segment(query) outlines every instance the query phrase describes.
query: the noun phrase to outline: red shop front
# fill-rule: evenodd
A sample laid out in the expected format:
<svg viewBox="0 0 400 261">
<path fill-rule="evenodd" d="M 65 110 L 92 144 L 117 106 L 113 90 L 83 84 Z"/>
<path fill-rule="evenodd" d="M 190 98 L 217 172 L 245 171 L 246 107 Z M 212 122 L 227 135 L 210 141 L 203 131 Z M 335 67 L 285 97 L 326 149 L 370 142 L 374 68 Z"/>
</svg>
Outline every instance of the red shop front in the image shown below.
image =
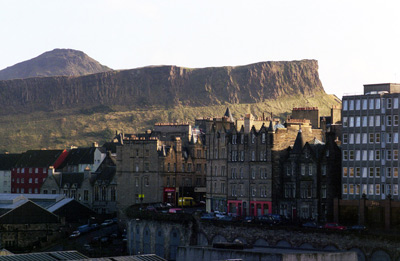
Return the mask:
<svg viewBox="0 0 400 261">
<path fill-rule="evenodd" d="M 163 197 L 163 201 L 164 203 L 168 203 L 175 204 L 176 200 L 175 201 L 176 189 L 172 187 L 166 187 L 164 188 Z"/>
</svg>

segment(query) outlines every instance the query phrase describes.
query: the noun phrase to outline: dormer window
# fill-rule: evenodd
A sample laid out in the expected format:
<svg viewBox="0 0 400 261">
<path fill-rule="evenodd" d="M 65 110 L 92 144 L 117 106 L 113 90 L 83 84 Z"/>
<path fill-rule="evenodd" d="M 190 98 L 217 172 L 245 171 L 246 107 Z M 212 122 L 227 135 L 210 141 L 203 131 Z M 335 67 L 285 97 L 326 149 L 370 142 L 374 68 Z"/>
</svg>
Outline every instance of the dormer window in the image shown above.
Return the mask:
<svg viewBox="0 0 400 261">
<path fill-rule="evenodd" d="M 264 145 L 265 141 L 265 133 L 262 133 L 262 142 Z"/>
<path fill-rule="evenodd" d="M 255 141 L 255 135 L 253 132 L 251 135 L 251 142 L 254 143 Z"/>
</svg>

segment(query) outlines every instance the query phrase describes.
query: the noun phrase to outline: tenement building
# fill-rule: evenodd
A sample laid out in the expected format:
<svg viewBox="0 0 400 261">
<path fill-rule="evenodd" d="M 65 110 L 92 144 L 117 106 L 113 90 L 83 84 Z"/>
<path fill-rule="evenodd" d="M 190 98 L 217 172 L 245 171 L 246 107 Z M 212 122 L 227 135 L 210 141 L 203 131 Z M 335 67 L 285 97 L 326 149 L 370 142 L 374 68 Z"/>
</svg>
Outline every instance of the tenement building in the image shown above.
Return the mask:
<svg viewBox="0 0 400 261">
<path fill-rule="evenodd" d="M 181 124 L 168 123 L 164 124 L 156 124 L 154 132 L 150 130 L 140 134 L 124 135 L 120 135 L 122 139 L 117 147 L 117 170 L 116 174 L 118 187 L 117 202 L 121 217 L 124 217 L 124 212 L 126 208 L 132 205 L 137 205 L 160 202 L 171 203 L 177 206 L 179 197 L 193 197 L 196 202 L 204 201 L 205 199 L 206 148 L 198 130 L 187 124 Z"/>
<path fill-rule="evenodd" d="M 353 199 L 360 199 L 363 195 L 370 200 L 383 200 L 389 197 L 395 201 L 399 201 L 399 108 L 400 84 L 386 83 L 388 84 L 374 84 L 364 85 L 364 94 L 360 95 L 343 96 L 343 104 L 342 117 L 343 127 L 342 134 L 342 199 L 348 200 Z"/>
<path fill-rule="evenodd" d="M 309 119 L 288 119 L 285 126 L 279 123 L 279 120 L 264 116 L 257 118 L 250 114 L 241 119 L 235 121 L 228 108 L 225 114 L 222 118 L 197 119 L 196 124 L 205 132 L 208 151 L 207 160 L 208 169 L 207 174 L 207 198 L 206 205 L 207 211 L 218 211 L 245 216 L 257 216 L 272 213 L 280 214 L 280 201 L 283 197 L 282 176 L 282 159 L 288 147 L 293 144 L 301 127 L 305 141 L 312 141 L 313 139 L 324 140 L 322 129 L 313 129 Z"/>
</svg>

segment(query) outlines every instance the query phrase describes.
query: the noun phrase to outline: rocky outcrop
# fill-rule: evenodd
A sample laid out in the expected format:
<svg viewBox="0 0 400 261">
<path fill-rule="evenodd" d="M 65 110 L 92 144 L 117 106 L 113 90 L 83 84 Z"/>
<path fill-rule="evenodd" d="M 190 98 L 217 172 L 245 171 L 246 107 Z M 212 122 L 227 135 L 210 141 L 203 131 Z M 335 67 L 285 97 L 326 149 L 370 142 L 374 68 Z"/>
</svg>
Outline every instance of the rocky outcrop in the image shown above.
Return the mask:
<svg viewBox="0 0 400 261">
<path fill-rule="evenodd" d="M 200 106 L 215 105 L 227 103 L 254 103 L 269 99 L 275 99 L 280 97 L 300 95 L 311 96 L 316 93 L 325 93 L 318 75 L 318 64 L 316 60 L 302 60 L 300 61 L 276 62 L 262 62 L 244 66 L 191 69 L 174 66 L 157 66 L 118 71 L 112 71 L 82 76 L 66 76 L 23 79 L 0 81 L 0 103 L 2 104 L 0 113 L 20 112 L 40 110 L 48 111 L 69 108 L 92 107 L 97 105 L 140 107 L 163 106 L 167 107 L 179 105 L 192 106 Z"/>
<path fill-rule="evenodd" d="M 111 69 L 101 64 L 80 51 L 68 49 L 55 49 L 55 50 L 47 52 L 33 59 L 19 63 L 13 66 L 7 68 L 0 71 L 0 80 L 20 79 L 36 77 L 61 76 L 78 76 L 102 72 L 110 71 Z"/>
</svg>

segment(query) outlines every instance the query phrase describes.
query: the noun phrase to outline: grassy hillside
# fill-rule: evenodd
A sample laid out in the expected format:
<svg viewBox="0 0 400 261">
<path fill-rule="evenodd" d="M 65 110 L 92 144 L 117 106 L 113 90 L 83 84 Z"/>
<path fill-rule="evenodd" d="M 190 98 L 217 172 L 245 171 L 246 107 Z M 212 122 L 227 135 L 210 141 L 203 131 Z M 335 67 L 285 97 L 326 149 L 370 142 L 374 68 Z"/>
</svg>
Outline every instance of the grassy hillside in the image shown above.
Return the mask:
<svg viewBox="0 0 400 261">
<path fill-rule="evenodd" d="M 0 116 L 0 152 L 21 152 L 31 149 L 38 149 L 42 148 L 55 149 L 67 148 L 72 145 L 79 146 L 89 146 L 96 141 L 101 145 L 112 138 L 117 130 L 127 133 L 139 132 L 151 128 L 155 122 L 186 122 L 193 123 L 196 117 L 220 117 L 224 114 L 226 107 L 230 108 L 234 117 L 239 118 L 248 112 L 260 117 L 264 111 L 267 114 L 271 112 L 284 120 L 293 107 L 319 107 L 321 116 L 330 115 L 330 106 L 341 104 L 335 96 L 323 94 L 319 94 L 312 97 L 302 97 L 302 96 L 283 98 L 276 100 L 265 100 L 264 102 L 248 104 L 226 104 L 214 106 L 198 107 L 179 106 L 166 109 L 161 107 L 142 110 L 128 110 L 116 107 L 100 106 L 89 109 L 79 110 L 64 110 L 49 112 L 37 112 L 26 114 Z"/>
</svg>

